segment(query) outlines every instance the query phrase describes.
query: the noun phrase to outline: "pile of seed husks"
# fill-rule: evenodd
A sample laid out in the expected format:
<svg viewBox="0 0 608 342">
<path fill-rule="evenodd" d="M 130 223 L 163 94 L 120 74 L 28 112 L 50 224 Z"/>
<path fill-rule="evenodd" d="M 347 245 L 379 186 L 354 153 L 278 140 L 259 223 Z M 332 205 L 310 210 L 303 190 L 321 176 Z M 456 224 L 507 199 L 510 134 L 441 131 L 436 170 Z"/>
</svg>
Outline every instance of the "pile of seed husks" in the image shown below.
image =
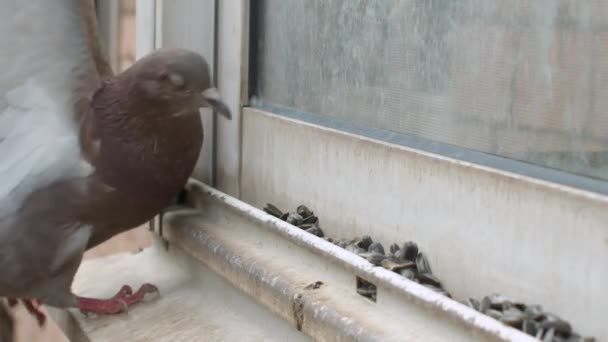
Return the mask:
<svg viewBox="0 0 608 342">
<path fill-rule="evenodd" d="M 267 204 L 263 210 L 269 214 L 300 228 L 316 236 L 323 238 L 324 234 L 319 225 L 318 217 L 309 209 L 303 205 L 298 206 L 295 212 L 286 212 L 284 213 L 275 206 L 271 204 Z"/>
<path fill-rule="evenodd" d="M 283 212 L 272 204 L 267 204 L 264 211 L 312 234 L 322 238 L 363 258 L 375 266 L 381 266 L 447 296 L 451 297 L 449 293 L 443 289 L 440 280 L 433 275 L 428 260 L 415 243 L 407 241 L 400 246 L 396 244 L 391 245 L 388 252 L 381 243 L 373 241 L 370 235 L 351 239 L 341 239 L 337 240 L 325 236 L 320 226 L 318 217 L 314 215 L 313 211 L 303 205 L 298 206 L 295 212 Z M 365 292 L 370 298 L 375 299 L 375 293 L 368 293 L 372 289 L 367 288 L 360 291 Z"/>
<path fill-rule="evenodd" d="M 589 337 L 584 338 L 572 331 L 571 324 L 554 314 L 544 311 L 540 305 L 530 305 L 510 299 L 504 296 L 497 294 L 493 294 L 485 297 L 481 301 L 471 298 L 465 304 L 505 324 L 518 329 L 543 341 L 581 341 L 590 342 L 595 340 Z"/>
<path fill-rule="evenodd" d="M 370 236 L 356 237 L 351 239 L 326 237 L 320 226 L 319 220 L 309 208 L 303 205 L 298 206 L 295 212 L 283 212 L 272 204 L 268 204 L 262 209 L 267 213 L 328 241 L 365 259 L 373 265 L 385 268 L 451 298 L 450 293 L 444 289 L 440 280 L 432 274 L 430 265 L 426 257 L 419 249 L 416 243 L 408 241 L 400 245 L 393 243 L 387 252 L 381 243 L 373 241 Z M 540 305 L 528 305 L 508 298 L 498 294 L 493 294 L 480 300 L 472 298 L 468 299 L 465 304 L 505 324 L 520 330 L 539 339 L 548 342 L 578 341 L 591 342 L 595 340 L 591 337 L 582 337 L 574 332 L 570 324 L 556 315 L 543 310 Z M 358 280 L 357 291 L 362 295 L 376 301 L 376 286 L 363 280 Z"/>
</svg>

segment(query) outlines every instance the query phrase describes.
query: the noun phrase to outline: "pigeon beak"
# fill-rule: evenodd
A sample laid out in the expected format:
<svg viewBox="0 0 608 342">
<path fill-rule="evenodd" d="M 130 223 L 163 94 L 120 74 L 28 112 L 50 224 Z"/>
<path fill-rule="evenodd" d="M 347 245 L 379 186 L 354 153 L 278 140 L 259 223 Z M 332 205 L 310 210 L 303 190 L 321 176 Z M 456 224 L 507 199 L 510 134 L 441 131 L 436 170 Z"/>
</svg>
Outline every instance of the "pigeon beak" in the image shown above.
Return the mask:
<svg viewBox="0 0 608 342">
<path fill-rule="evenodd" d="M 212 106 L 214 110 L 226 118 L 226 119 L 231 120 L 232 117 L 231 112 L 227 105 L 223 102 L 219 93 L 216 88 L 209 88 L 202 92 L 198 102 L 196 103 L 202 107 L 208 105 Z"/>
</svg>

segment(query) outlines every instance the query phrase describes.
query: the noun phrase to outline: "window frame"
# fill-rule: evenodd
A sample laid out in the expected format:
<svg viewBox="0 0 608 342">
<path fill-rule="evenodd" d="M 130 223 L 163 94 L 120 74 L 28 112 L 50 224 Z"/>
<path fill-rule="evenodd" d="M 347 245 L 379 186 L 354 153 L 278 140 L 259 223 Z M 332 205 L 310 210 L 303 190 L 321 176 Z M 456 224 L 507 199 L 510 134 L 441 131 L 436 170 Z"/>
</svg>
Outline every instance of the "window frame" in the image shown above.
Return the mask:
<svg viewBox="0 0 608 342">
<path fill-rule="evenodd" d="M 251 67 L 250 48 L 255 0 L 215 0 L 215 56 L 214 73 L 217 87 L 233 113 L 233 120 L 215 119 L 213 128 L 214 176 L 211 185 L 222 191 L 260 209 L 267 201 L 291 209 L 305 200 L 323 220 L 324 229 L 335 236 L 348 237 L 370 234 L 384 243 L 405 239 L 413 239 L 428 252 L 429 261 L 454 291 L 478 293 L 489 288 L 520 298 L 549 303 L 561 293 L 531 291 L 532 284 L 539 284 L 542 277 L 565 283 L 550 270 L 540 272 L 524 257 L 540 251 L 557 263 L 568 257 L 564 249 L 581 251 L 585 258 L 577 269 L 578 275 L 603 273 L 608 234 L 605 223 L 608 219 L 608 192 L 603 181 L 590 182 L 585 189 L 577 183 L 582 177 L 561 172 L 566 179 L 549 180 L 544 174 L 523 173 L 522 169 L 533 165 L 499 157 L 496 164 L 487 164 L 487 160 L 464 159 L 462 149 L 442 154 L 435 142 L 408 139 L 389 132 L 360 127 L 308 113 L 261 105 L 250 99 L 255 69 Z M 327 166 L 317 161 L 310 166 L 315 170 L 311 179 L 289 180 L 304 174 L 283 155 L 298 147 L 303 151 L 317 142 L 312 155 L 326 153 Z M 470 252 L 474 262 L 463 263 L 436 246 L 449 247 L 456 243 L 474 245 L 477 249 Z M 497 258 L 512 252 L 509 248 L 525 242 L 534 247 L 521 253 L 517 266 L 496 264 Z M 477 290 L 457 283 L 479 273 L 466 267 L 475 265 L 487 270 L 500 269 L 500 279 L 492 275 L 476 281 Z M 582 308 L 562 303 L 554 305 L 570 319 L 587 314 Z M 564 289 L 583 297 L 585 285 L 573 280 Z M 340 168 L 347 181 L 341 181 L 326 169 Z M 355 186 L 347 171 L 353 169 L 353 177 L 365 184 Z M 357 155 L 355 148 L 374 161 L 365 164 L 365 158 Z M 385 159 L 396 171 L 382 169 Z M 519 287 L 501 279 L 519 279 Z M 330 153 L 322 151 L 319 141 L 329 146 Z M 519 168 L 509 169 L 500 162 L 511 163 Z M 536 172 L 545 172 L 546 168 L 535 166 Z M 264 135 L 279 137 L 262 141 Z M 331 158 L 343 153 L 349 158 Z M 596 301 L 595 309 L 606 301 Z M 275 175 L 273 166 L 281 170 Z"/>
<path fill-rule="evenodd" d="M 215 186 L 229 194 L 240 197 L 241 156 L 241 124 L 243 108 L 250 107 L 302 121 L 382 141 L 388 144 L 395 144 L 433 154 L 441 158 L 448 158 L 502 172 L 535 179 L 565 187 L 608 196 L 608 181 L 597 179 L 543 166 L 440 142 L 421 137 L 358 125 L 350 122 L 313 113 L 309 113 L 265 103 L 256 99 L 255 94 L 257 56 L 252 53 L 257 29 L 260 0 L 210 0 L 214 12 L 206 14 L 207 19 L 214 21 L 213 50 L 209 55 L 212 60 L 214 81 L 233 113 L 232 121 L 218 120 L 215 114 L 205 120 L 205 142 L 212 145 L 210 154 L 200 161 L 208 168 L 205 175 L 195 174 L 195 177 Z M 163 45 L 162 39 L 163 25 L 163 0 L 137 0 L 137 58 Z"/>
<path fill-rule="evenodd" d="M 264 0 L 251 0 L 250 4 L 249 19 L 249 49 L 252 53 L 248 57 L 249 76 L 246 89 L 248 96 L 244 103 L 251 107 L 271 113 L 282 115 L 286 117 L 370 138 L 391 144 L 395 144 L 433 154 L 439 157 L 445 157 L 503 172 L 548 182 L 557 185 L 608 196 L 608 180 L 603 180 L 537 164 L 474 150 L 410 134 L 390 131 L 361 125 L 341 119 L 318 114 L 301 111 L 296 108 L 291 108 L 265 102 L 256 97 L 256 73 L 257 57 L 254 44 L 257 33 L 258 17 L 261 12 L 260 4 Z"/>
</svg>

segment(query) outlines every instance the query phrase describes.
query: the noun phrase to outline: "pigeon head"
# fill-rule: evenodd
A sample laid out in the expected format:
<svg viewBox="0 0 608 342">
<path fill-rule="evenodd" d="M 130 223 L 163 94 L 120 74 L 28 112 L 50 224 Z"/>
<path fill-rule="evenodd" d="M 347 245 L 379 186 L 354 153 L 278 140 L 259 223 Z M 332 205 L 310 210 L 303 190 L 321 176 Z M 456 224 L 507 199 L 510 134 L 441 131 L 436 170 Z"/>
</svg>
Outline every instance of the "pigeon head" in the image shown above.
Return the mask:
<svg viewBox="0 0 608 342">
<path fill-rule="evenodd" d="M 166 115 L 179 115 L 201 107 L 212 106 L 217 112 L 230 119 L 232 114 L 221 98 L 216 88 L 212 86 L 208 64 L 202 56 L 195 52 L 183 49 L 170 49 L 166 48 L 154 51 L 136 62 L 124 73 L 130 77 L 132 87 L 147 100 L 151 102 L 164 104 L 172 108 Z"/>
</svg>

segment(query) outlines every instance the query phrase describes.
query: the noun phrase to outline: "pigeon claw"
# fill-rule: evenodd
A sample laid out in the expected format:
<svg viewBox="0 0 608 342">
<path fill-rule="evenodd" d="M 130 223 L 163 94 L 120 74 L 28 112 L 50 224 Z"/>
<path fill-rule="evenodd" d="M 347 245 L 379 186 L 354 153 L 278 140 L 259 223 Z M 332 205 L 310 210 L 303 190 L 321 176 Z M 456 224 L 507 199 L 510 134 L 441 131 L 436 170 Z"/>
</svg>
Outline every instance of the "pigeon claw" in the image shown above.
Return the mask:
<svg viewBox="0 0 608 342">
<path fill-rule="evenodd" d="M 130 286 L 124 285 L 113 297 L 106 299 L 101 299 L 81 297 L 77 297 L 78 301 L 77 306 L 83 314 L 87 315 L 91 313 L 103 315 L 108 315 L 128 312 L 129 307 L 139 302 L 145 301 L 147 294 L 159 294 L 158 288 L 151 284 L 145 283 L 135 293 Z"/>
<path fill-rule="evenodd" d="M 7 298 L 7 301 L 10 308 L 15 307 L 18 303 L 18 299 L 12 298 Z"/>
<path fill-rule="evenodd" d="M 22 302 L 29 313 L 32 314 L 38 323 L 39 326 L 42 327 L 45 325 L 46 321 L 46 315 L 40 310 L 41 304 L 40 300 L 34 299 L 21 299 Z"/>
<path fill-rule="evenodd" d="M 144 302 L 150 299 L 159 297 L 160 293 L 157 287 L 148 283 L 144 283 L 138 290 L 138 291 L 131 295 L 127 299 L 129 305 L 142 301 Z"/>
<path fill-rule="evenodd" d="M 35 318 L 41 328 L 46 322 L 46 314 L 40 310 L 42 304 L 40 300 L 32 298 L 24 298 L 20 299 L 14 298 L 7 298 L 7 302 L 9 307 L 13 308 L 21 301 L 24 306 L 29 313 Z"/>
<path fill-rule="evenodd" d="M 123 285 L 121 288 L 113 298 L 117 298 L 118 299 L 128 296 L 132 295 L 133 291 L 131 287 L 128 285 Z"/>
</svg>

